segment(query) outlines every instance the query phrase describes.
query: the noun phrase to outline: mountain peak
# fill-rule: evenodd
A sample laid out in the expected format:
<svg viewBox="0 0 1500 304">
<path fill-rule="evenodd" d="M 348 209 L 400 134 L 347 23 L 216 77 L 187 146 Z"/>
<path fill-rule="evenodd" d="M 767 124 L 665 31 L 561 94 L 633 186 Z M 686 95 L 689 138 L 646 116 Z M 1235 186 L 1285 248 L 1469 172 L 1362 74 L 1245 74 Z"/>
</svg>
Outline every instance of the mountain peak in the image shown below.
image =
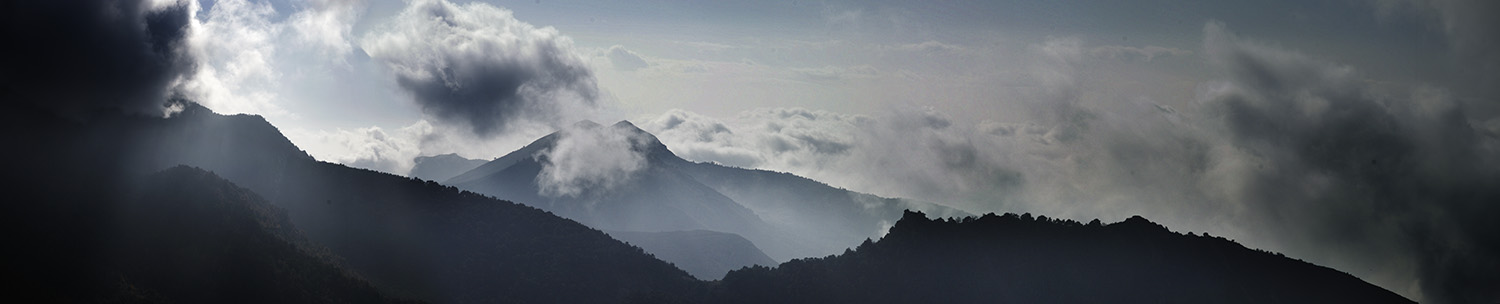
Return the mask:
<svg viewBox="0 0 1500 304">
<path fill-rule="evenodd" d="M 621 120 L 613 125 L 612 127 L 619 128 L 626 128 L 636 130 L 641 130 L 636 126 L 632 123 L 627 120 Z M 644 132 L 644 130 L 641 131 Z"/>
<path fill-rule="evenodd" d="M 456 184 L 461 184 L 473 181 L 494 174 L 519 163 L 526 162 L 532 159 L 534 155 L 552 148 L 560 140 L 571 132 L 588 131 L 606 131 L 617 132 L 637 138 L 631 148 L 635 151 L 642 153 L 654 161 L 663 161 L 671 163 L 683 163 L 687 162 L 674 154 L 655 136 L 627 121 L 617 122 L 608 129 L 602 129 L 603 126 L 590 120 L 582 120 L 575 123 L 570 127 L 562 129 L 542 137 L 519 149 L 450 178 L 445 180 L 445 183 Z"/>
<path fill-rule="evenodd" d="M 581 120 L 574 123 L 571 127 L 578 129 L 597 129 L 603 126 L 591 120 Z"/>
<path fill-rule="evenodd" d="M 931 221 L 927 218 L 926 214 L 920 211 L 910 210 L 904 210 L 902 218 L 897 222 L 906 221 Z"/>
<path fill-rule="evenodd" d="M 196 102 L 188 101 L 183 101 L 176 103 L 182 106 L 182 109 L 171 115 L 177 117 L 196 117 L 207 116 L 216 114 L 210 109 Z"/>
<path fill-rule="evenodd" d="M 1139 231 L 1171 231 L 1163 225 L 1151 221 L 1139 215 L 1134 215 L 1121 222 L 1110 225 L 1113 226 L 1119 226 L 1124 227 L 1127 229 Z"/>
</svg>

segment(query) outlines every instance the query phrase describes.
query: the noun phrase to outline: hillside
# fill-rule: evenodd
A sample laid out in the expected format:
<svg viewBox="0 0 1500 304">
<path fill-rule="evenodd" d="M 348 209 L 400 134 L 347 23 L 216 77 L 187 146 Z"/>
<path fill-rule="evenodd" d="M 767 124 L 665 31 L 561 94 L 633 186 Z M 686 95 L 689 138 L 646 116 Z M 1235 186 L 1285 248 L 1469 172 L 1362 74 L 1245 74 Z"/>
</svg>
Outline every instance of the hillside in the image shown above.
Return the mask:
<svg viewBox="0 0 1500 304">
<path fill-rule="evenodd" d="M 634 174 L 626 185 L 588 195 L 553 197 L 540 194 L 537 177 L 548 160 L 544 154 L 569 133 L 561 131 L 543 137 L 524 147 L 444 182 L 463 189 L 535 206 L 603 230 L 656 232 L 690 230 L 707 230 L 737 234 L 747 239 L 773 259 L 778 261 L 837 253 L 867 238 L 878 236 L 906 210 L 911 209 L 949 216 L 968 215 L 961 211 L 932 204 L 878 197 L 837 188 L 790 174 L 726 167 L 713 164 L 690 162 L 677 156 L 651 134 L 625 121 L 607 127 L 581 121 L 582 129 L 625 134 L 641 140 L 630 148 L 643 155 L 647 165 Z M 685 266 L 689 261 L 667 259 Z"/>
<path fill-rule="evenodd" d="M 857 245 L 863 240 L 881 235 L 907 210 L 915 210 L 943 217 L 959 217 L 971 215 L 963 211 L 934 204 L 906 199 L 888 198 L 836 188 L 814 180 L 788 173 L 730 167 L 709 163 L 685 163 L 677 169 L 702 184 L 746 207 L 774 227 L 795 232 L 801 246 L 793 257 L 813 257 L 836 253 Z"/>
<path fill-rule="evenodd" d="M 704 230 L 648 232 L 607 231 L 612 237 L 639 247 L 666 261 L 670 261 L 700 280 L 720 280 L 729 271 L 755 265 L 769 266 L 776 265 L 774 261 L 757 248 L 748 240 L 736 234 Z"/>
<path fill-rule="evenodd" d="M 285 211 L 267 203 L 258 196 L 205 171 L 187 167 L 176 167 L 138 179 L 121 192 L 108 192 L 84 183 L 67 194 L 24 188 L 10 194 L 28 198 L 6 206 L 7 224 L 19 226 L 24 233 L 12 239 L 12 248 L 24 248 L 5 260 L 9 285 L 8 298 L 68 302 L 231 303 L 360 303 L 393 302 L 364 280 L 338 265 L 324 248 L 310 244 L 288 220 Z"/>
<path fill-rule="evenodd" d="M 1249 249 L 1225 238 L 1178 234 L 1138 216 L 1105 226 L 1096 220 L 1088 224 L 1040 217 L 989 214 L 976 218 L 934 220 L 919 212 L 907 212 L 885 237 L 836 256 L 793 260 L 775 268 L 759 267 L 733 271 L 716 287 L 715 301 L 731 303 L 1101 303 L 1412 303 L 1407 299 L 1342 272 L 1263 251 Z"/>
<path fill-rule="evenodd" d="M 63 213 L 56 216 L 110 216 L 115 210 L 87 204 L 87 197 L 117 197 L 130 187 L 123 186 L 150 172 L 182 164 L 200 167 L 260 195 L 271 204 L 286 210 L 287 217 L 311 242 L 327 248 L 345 266 L 387 292 L 400 297 L 436 302 L 620 302 L 635 299 L 691 293 L 698 285 L 690 275 L 604 233 L 536 209 L 424 181 L 315 161 L 286 140 L 276 129 L 257 116 L 215 114 L 200 107 L 194 106 L 169 119 L 102 112 L 80 119 L 30 115 L 23 118 L 35 132 L 18 135 L 17 145 L 32 148 L 7 151 L 13 159 L 26 159 L 4 175 L 10 181 L 26 181 L 25 188 L 37 191 L 36 199 L 27 200 Z M 87 248 L 108 239 L 85 233 L 76 236 L 35 240 L 42 243 L 64 240 Z M 112 258 L 100 253 L 75 257 L 84 272 L 97 268 L 88 263 Z M 26 227 L 22 231 L 49 230 L 45 227 Z M 64 193 L 80 197 L 54 197 L 50 193 Z"/>
</svg>

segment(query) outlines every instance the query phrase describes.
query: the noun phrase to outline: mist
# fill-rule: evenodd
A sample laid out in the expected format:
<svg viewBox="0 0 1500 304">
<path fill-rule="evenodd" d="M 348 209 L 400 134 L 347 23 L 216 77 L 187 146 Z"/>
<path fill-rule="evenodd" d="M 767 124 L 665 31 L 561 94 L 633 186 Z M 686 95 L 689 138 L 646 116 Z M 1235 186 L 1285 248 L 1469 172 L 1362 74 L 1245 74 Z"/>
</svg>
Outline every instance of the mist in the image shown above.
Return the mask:
<svg viewBox="0 0 1500 304">
<path fill-rule="evenodd" d="M 1489 120 L 1474 120 L 1444 88 L 1393 84 L 1367 78 L 1357 69 L 1235 34 L 1226 23 L 1210 22 L 1203 26 L 1201 59 L 1213 68 L 1213 80 L 1199 84 L 1190 104 L 1176 104 L 1108 92 L 1086 70 L 1122 57 L 1122 50 L 1091 47 L 1077 38 L 1056 38 L 1029 48 L 1038 63 L 1028 73 L 1048 86 L 1025 93 L 1028 120 L 961 123 L 931 108 L 896 108 L 882 115 L 858 115 L 794 108 L 750 110 L 724 120 L 678 109 L 647 120 L 642 127 L 657 134 L 671 149 L 690 160 L 785 171 L 874 194 L 940 202 L 975 212 L 1032 212 L 1084 221 L 1136 213 L 1188 231 L 1205 231 L 1345 270 L 1407 295 L 1444 302 L 1460 302 L 1492 296 L 1471 292 L 1497 281 L 1497 269 L 1482 257 L 1495 256 L 1496 226 L 1474 214 L 1493 214 L 1497 197 L 1497 142 Z M 1138 60 L 1189 53 L 1140 50 Z"/>
</svg>

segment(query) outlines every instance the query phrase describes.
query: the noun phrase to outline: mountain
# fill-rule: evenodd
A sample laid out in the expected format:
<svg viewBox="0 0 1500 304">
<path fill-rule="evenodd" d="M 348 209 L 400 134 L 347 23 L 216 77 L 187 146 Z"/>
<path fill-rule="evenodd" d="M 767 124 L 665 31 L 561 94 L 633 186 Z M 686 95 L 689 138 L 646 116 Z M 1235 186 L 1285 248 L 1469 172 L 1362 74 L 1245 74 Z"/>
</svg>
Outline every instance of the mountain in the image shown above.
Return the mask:
<svg viewBox="0 0 1500 304">
<path fill-rule="evenodd" d="M 607 128 L 586 121 L 571 129 L 549 135 L 519 150 L 499 158 L 470 172 L 451 179 L 448 183 L 460 188 L 534 206 L 603 230 L 660 232 L 699 229 L 737 233 L 756 241 L 769 242 L 770 228 L 750 211 L 674 169 L 678 164 L 687 163 L 673 154 L 652 137 L 625 121 Z M 647 165 L 632 176 L 627 183 L 616 187 L 622 191 L 591 191 L 574 196 L 545 196 L 536 180 L 551 160 L 543 151 L 552 147 L 569 132 L 618 132 L 647 139 L 643 144 L 626 147 L 643 156 Z M 474 172 L 495 170 L 491 174 L 475 177 Z"/>
<path fill-rule="evenodd" d="M 432 156 L 421 156 L 414 158 L 414 166 L 408 175 L 410 177 L 428 180 L 441 181 L 446 180 L 473 169 L 488 162 L 487 160 L 469 159 L 451 153 Z"/>
<path fill-rule="evenodd" d="M 88 215 L 105 218 L 117 211 L 88 204 L 89 197 L 117 197 L 129 192 L 126 186 L 150 172 L 182 164 L 203 168 L 247 189 L 286 211 L 287 218 L 310 242 L 326 248 L 346 267 L 393 296 L 435 302 L 619 302 L 691 294 L 702 288 L 689 274 L 601 232 L 534 208 L 495 199 L 430 182 L 316 161 L 295 147 L 261 117 L 245 115 L 219 115 L 192 104 L 186 110 L 168 118 L 98 112 L 78 118 L 3 113 L 19 120 L 5 122 L 34 132 L 16 132 L 13 143 L 26 149 L 8 149 L 8 159 L 25 159 L 3 173 L 6 181 L 26 181 L 20 186 L 42 194 L 62 193 L 66 196 L 39 195 L 22 201 L 47 206 L 60 216 Z M 64 243 L 90 248 L 111 238 L 83 232 L 76 237 L 61 238 Z M 84 270 L 99 269 L 95 264 L 115 258 L 107 254 L 83 254 L 74 257 Z M 15 231 L 43 231 L 75 228 L 65 226 L 19 227 Z M 53 248 L 56 238 L 39 237 L 34 248 Z M 24 213 L 6 212 L 7 217 L 25 217 Z"/>
<path fill-rule="evenodd" d="M 792 260 L 773 268 L 757 266 L 731 271 L 718 282 L 705 282 L 605 233 L 538 209 L 426 181 L 314 161 L 258 116 L 223 116 L 193 106 L 169 118 L 102 112 L 63 117 L 24 111 L 0 111 L 10 149 L 0 149 L 12 167 L 0 172 L 8 198 L 0 207 L 0 228 L 9 232 L 1 291 L 24 302 L 376 302 L 398 299 L 447 302 L 697 302 L 701 303 L 790 302 L 1308 302 L 1409 303 L 1406 299 L 1337 271 L 1242 246 L 1221 238 L 1175 233 L 1139 217 L 1108 225 L 994 214 L 955 220 L 929 220 L 924 213 L 903 212 L 878 242 L 868 240 L 840 255 Z M 911 202 L 860 195 L 779 173 L 699 165 L 666 157 L 664 145 L 632 146 L 657 160 L 643 174 L 667 175 L 719 194 L 699 193 L 699 198 L 771 200 L 732 190 L 767 184 L 767 192 L 802 192 L 828 201 L 774 204 L 765 201 L 746 203 L 747 209 L 829 211 L 857 202 L 874 209 L 899 208 Z M 654 248 L 708 244 L 696 257 L 715 254 L 717 249 L 747 246 L 726 232 L 614 232 Z M 831 229 L 883 223 L 856 211 L 851 220 L 829 219 Z M 488 175 L 536 160 L 538 154 L 526 153 Z M 795 218 L 764 213 L 768 224 Z M 686 213 L 704 210 L 670 203 Z M 729 260 L 758 260 L 752 253 Z"/>
<path fill-rule="evenodd" d="M 719 280 L 729 271 L 755 265 L 767 266 L 777 264 L 757 248 L 748 240 L 736 234 L 704 230 L 649 232 L 607 231 L 612 237 L 639 247 L 666 261 L 670 261 L 700 280 Z"/>
<path fill-rule="evenodd" d="M 840 255 L 789 261 L 775 268 L 757 267 L 731 271 L 713 291 L 713 302 L 736 303 L 899 303 L 920 302 L 967 303 L 1413 303 L 1407 299 L 1342 272 L 1263 251 L 1249 249 L 1226 239 L 1204 235 L 1178 234 L 1138 216 L 1105 226 L 1096 220 L 1088 224 L 1015 214 L 933 220 L 918 212 L 907 212 L 881 241 L 869 241 Z"/>
<path fill-rule="evenodd" d="M 606 128 L 588 121 L 546 136 L 524 147 L 444 182 L 460 188 L 538 207 L 602 230 L 655 232 L 693 230 L 708 230 L 741 235 L 776 260 L 825 255 L 842 251 L 867 238 L 879 236 L 906 208 L 953 216 L 968 215 L 961 211 L 932 204 L 896 199 L 888 199 L 841 189 L 790 174 L 725 167 L 713 164 L 690 162 L 675 155 L 653 135 L 624 120 Z M 610 190 L 576 196 L 544 196 L 537 179 L 549 161 L 549 151 L 568 135 L 580 132 L 611 132 L 637 140 L 629 148 L 646 158 L 644 167 L 633 174 L 628 183 Z M 682 266 L 687 261 L 667 259 Z"/>
<path fill-rule="evenodd" d="M 788 173 L 730 167 L 709 163 L 688 163 L 679 167 L 680 171 L 749 209 L 772 226 L 797 233 L 802 247 L 791 257 L 812 257 L 836 253 L 859 244 L 862 240 L 883 234 L 907 210 L 915 210 L 943 217 L 959 217 L 971 214 L 936 204 L 906 199 L 888 198 L 836 188 L 820 182 Z"/>
<path fill-rule="evenodd" d="M 7 225 L 21 226 L 9 241 L 12 249 L 5 260 L 8 286 L 7 298 L 67 302 L 290 303 L 357 303 L 394 302 L 365 281 L 338 265 L 326 249 L 310 244 L 290 222 L 284 210 L 271 205 L 258 196 L 200 169 L 176 166 L 131 182 L 121 192 L 105 191 L 95 184 L 80 184 L 62 193 L 27 187 L 8 192 L 12 198 L 27 198 L 6 206 Z"/>
<path fill-rule="evenodd" d="M 449 180 L 448 184 L 467 190 L 527 204 L 602 230 L 617 232 L 639 232 L 643 234 L 614 234 L 636 236 L 680 231 L 703 230 L 719 232 L 750 240 L 754 251 L 782 249 L 791 247 L 787 234 L 761 221 L 754 213 L 676 169 L 688 162 L 675 156 L 652 136 L 625 122 L 606 127 L 590 122 L 582 122 L 569 129 L 548 135 L 518 150 Z M 572 134 L 568 132 L 601 132 L 597 134 L 635 138 L 624 152 L 639 154 L 645 165 L 612 191 L 593 189 L 575 196 L 545 196 L 537 180 L 551 160 L 546 152 L 567 136 L 590 136 L 590 134 Z M 728 270 L 757 264 L 766 265 L 772 264 L 751 254 L 722 255 L 718 253 L 738 248 L 720 238 L 697 237 L 672 239 L 672 244 L 660 242 L 637 243 L 658 257 L 690 271 L 700 278 L 720 278 Z M 700 248 L 709 250 L 677 250 L 673 248 Z"/>
</svg>

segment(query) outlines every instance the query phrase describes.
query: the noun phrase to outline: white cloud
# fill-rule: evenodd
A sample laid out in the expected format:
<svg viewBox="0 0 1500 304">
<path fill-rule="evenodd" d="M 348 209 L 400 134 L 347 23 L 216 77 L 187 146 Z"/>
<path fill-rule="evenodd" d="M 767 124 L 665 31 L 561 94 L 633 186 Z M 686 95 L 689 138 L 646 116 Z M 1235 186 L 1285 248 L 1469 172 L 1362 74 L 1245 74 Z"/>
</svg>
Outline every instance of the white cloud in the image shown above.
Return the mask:
<svg viewBox="0 0 1500 304">
<path fill-rule="evenodd" d="M 217 2 L 207 14 L 190 40 L 199 60 L 195 77 L 184 84 L 184 89 L 192 99 L 220 113 L 249 113 L 269 115 L 284 115 L 289 114 L 277 104 L 280 73 L 275 69 L 276 41 L 284 30 L 284 25 L 269 21 L 277 14 L 269 3 L 255 3 L 245 0 L 226 0 Z"/>
<path fill-rule="evenodd" d="M 353 52 L 353 46 L 350 41 L 352 37 L 351 31 L 354 23 L 359 19 L 367 4 L 362 0 L 316 0 L 308 2 L 312 7 L 292 15 L 287 22 L 296 34 L 297 41 L 318 50 L 322 56 L 340 64 L 347 64 L 344 57 Z"/>
<path fill-rule="evenodd" d="M 619 45 L 615 45 L 608 48 L 606 56 L 617 70 L 632 71 L 641 69 L 650 65 L 637 54 Z"/>
<path fill-rule="evenodd" d="M 642 128 L 652 132 L 677 154 L 691 160 L 708 161 L 734 166 L 784 171 L 806 176 L 838 186 L 888 196 L 912 197 L 950 203 L 959 203 L 978 193 L 1017 182 L 1015 174 L 997 166 L 999 158 L 1008 154 L 994 149 L 999 147 L 976 141 L 977 129 L 967 126 L 955 126 L 949 118 L 930 109 L 909 110 L 876 117 L 794 108 L 769 108 L 743 112 L 729 123 L 682 110 L 671 111 L 647 122 Z"/>
<path fill-rule="evenodd" d="M 286 109 L 283 80 L 285 71 L 306 68 L 302 66 L 288 67 L 289 62 L 311 55 L 315 64 L 328 63 L 347 66 L 344 56 L 353 51 L 348 41 L 350 29 L 364 7 L 362 1 L 313 1 L 310 7 L 293 13 L 281 21 L 276 21 L 281 13 L 277 12 L 270 3 L 247 0 L 223 0 L 215 3 L 201 20 L 194 20 L 196 30 L 189 41 L 198 61 L 194 76 L 182 85 L 188 97 L 220 113 L 245 113 L 265 115 L 275 118 L 298 117 Z"/>
<path fill-rule="evenodd" d="M 600 126 L 591 122 L 584 122 L 560 131 L 553 146 L 534 155 L 544 165 L 536 178 L 539 194 L 550 197 L 575 197 L 592 193 L 605 193 L 630 181 L 638 171 L 646 167 L 645 155 L 640 152 L 650 139 L 623 128 Z"/>
<path fill-rule="evenodd" d="M 411 125 L 390 131 L 377 127 L 367 127 L 363 128 L 310 131 L 298 129 L 289 129 L 285 131 L 287 137 L 318 159 L 343 164 L 353 167 L 374 170 L 404 176 L 409 172 L 414 158 L 422 154 L 422 144 L 424 139 L 434 134 L 435 128 L 424 120 Z"/>
<path fill-rule="evenodd" d="M 642 129 L 652 132 L 670 149 L 676 154 L 687 159 L 702 161 L 709 161 L 726 165 L 745 168 L 753 168 L 762 164 L 765 160 L 758 149 L 751 147 L 724 123 L 710 117 L 678 109 L 674 109 L 647 121 L 641 125 Z"/>
</svg>

